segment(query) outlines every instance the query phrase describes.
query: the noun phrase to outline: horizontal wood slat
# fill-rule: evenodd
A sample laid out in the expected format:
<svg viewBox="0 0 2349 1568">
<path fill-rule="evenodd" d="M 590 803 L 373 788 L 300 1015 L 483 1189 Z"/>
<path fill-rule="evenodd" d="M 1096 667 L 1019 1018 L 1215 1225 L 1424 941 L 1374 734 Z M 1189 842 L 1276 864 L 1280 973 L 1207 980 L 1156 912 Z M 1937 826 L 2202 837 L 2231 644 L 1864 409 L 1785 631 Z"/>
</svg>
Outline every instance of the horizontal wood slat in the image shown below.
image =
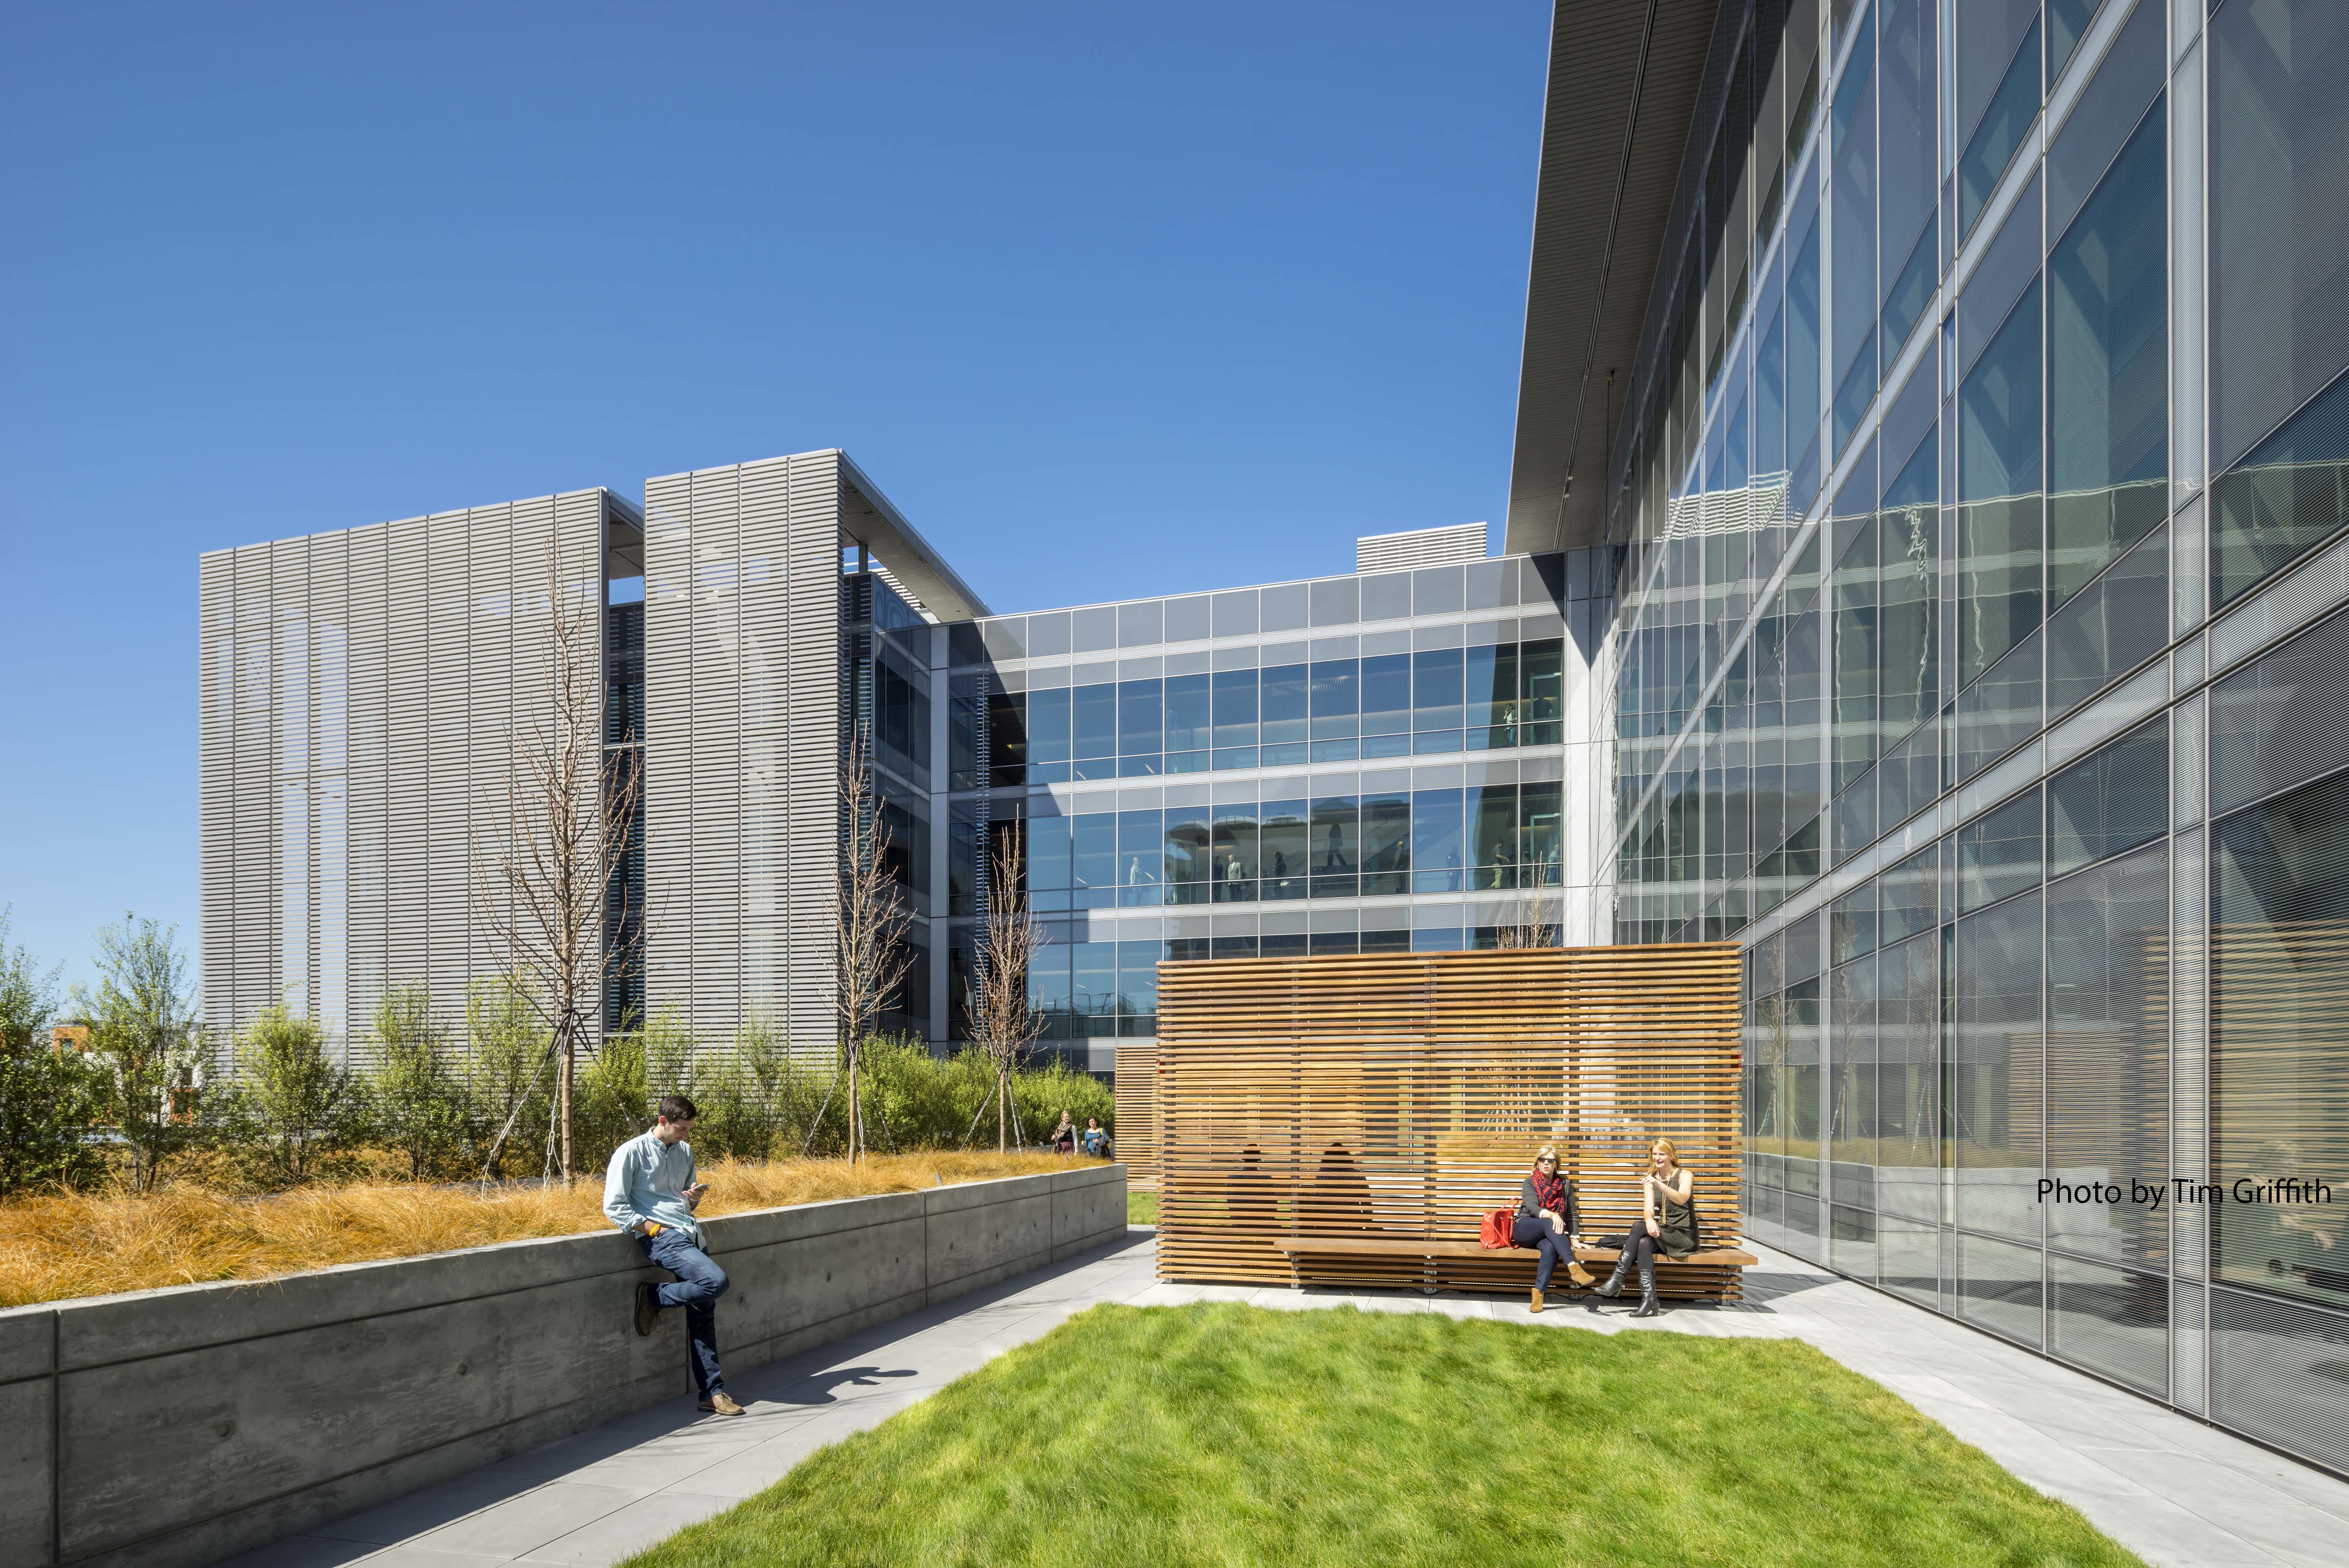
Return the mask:
<svg viewBox="0 0 2349 1568">
<path fill-rule="evenodd" d="M 1583 1239 L 1628 1231 L 1640 1211 L 1637 1175 L 1655 1137 L 1672 1137 L 1692 1171 L 1707 1248 L 1723 1250 L 1743 1232 L 1737 1204 L 1740 1158 L 1739 948 L 1732 943 L 1166 963 L 1161 966 L 1154 1099 L 1161 1279 L 1289 1283 L 1280 1237 L 1475 1242 L 1483 1211 L 1514 1205 L 1537 1147 L 1553 1142 L 1579 1194 Z M 1501 1288 L 1522 1284 L 1524 1255 L 1410 1249 L 1330 1253 L 1315 1274 L 1362 1282 Z M 1739 1267 L 1692 1262 L 1659 1272 L 1665 1293 L 1734 1298 Z M 1120 1053 L 1121 1158 L 1126 1155 L 1128 1076 Z"/>
<path fill-rule="evenodd" d="M 1113 1149 L 1116 1159 L 1126 1166 L 1129 1188 L 1154 1191 L 1158 1179 L 1155 1100 L 1156 1075 L 1156 1047 L 1152 1044 L 1120 1044 L 1115 1048 L 1113 1068 Z"/>
</svg>

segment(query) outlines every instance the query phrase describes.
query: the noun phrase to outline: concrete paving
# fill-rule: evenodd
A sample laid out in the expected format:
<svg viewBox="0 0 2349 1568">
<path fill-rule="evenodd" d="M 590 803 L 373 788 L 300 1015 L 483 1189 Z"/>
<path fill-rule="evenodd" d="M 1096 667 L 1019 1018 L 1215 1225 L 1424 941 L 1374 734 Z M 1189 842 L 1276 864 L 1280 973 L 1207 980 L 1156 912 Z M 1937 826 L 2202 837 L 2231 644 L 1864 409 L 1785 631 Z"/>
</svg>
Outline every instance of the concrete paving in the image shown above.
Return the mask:
<svg viewBox="0 0 2349 1568">
<path fill-rule="evenodd" d="M 495 1563 L 606 1565 L 767 1487 L 819 1448 L 866 1428 L 1099 1301 L 1149 1305 L 1225 1299 L 1286 1310 L 1350 1304 L 1368 1310 L 1440 1313 L 1550 1328 L 1799 1338 L 1888 1386 L 2042 1491 L 2071 1502 L 2106 1532 L 2161 1568 L 2253 1564 L 2337 1568 L 2349 1560 L 2349 1485 L 1948 1321 L 1763 1247 L 1747 1276 L 1747 1300 L 1734 1307 L 1672 1307 L 1645 1323 L 1627 1319 L 1628 1302 L 1592 1311 L 1570 1303 L 1533 1318 L 1520 1297 L 1159 1284 L 1154 1276 L 1154 1241 L 1140 1230 L 1126 1242 L 897 1320 L 730 1380 L 749 1416 L 704 1417 L 682 1398 L 235 1560 L 240 1568 L 489 1568 Z"/>
</svg>

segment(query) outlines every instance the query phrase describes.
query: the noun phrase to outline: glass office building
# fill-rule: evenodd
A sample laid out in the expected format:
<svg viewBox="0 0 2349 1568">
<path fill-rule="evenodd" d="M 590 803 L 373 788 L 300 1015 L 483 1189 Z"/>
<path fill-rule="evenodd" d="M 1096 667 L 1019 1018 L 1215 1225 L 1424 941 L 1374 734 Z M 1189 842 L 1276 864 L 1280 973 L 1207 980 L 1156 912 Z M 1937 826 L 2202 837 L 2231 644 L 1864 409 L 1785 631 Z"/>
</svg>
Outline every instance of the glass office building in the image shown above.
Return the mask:
<svg viewBox="0 0 2349 1568">
<path fill-rule="evenodd" d="M 1579 304 L 1550 168 L 1576 134 L 1624 136 L 1604 97 L 1561 99 L 1555 63 L 1537 256 L 1526 377 L 1538 404 L 1537 317 L 1556 306 L 1619 353 L 1604 403 L 1562 435 L 1521 425 L 1510 544 L 1618 540 L 1627 552 L 1604 662 L 1612 686 L 1614 936 L 1630 943 L 1736 938 L 1747 944 L 1747 1210 L 1754 1237 L 2292 1452 L 2349 1470 L 2349 9 L 2332 0 L 1763 0 L 1723 5 L 1704 38 L 1651 38 L 1651 90 L 1690 107 L 1682 140 L 1636 125 L 1679 170 L 1670 200 L 1617 196 L 1617 237 L 1653 280 L 1628 316 Z"/>
<path fill-rule="evenodd" d="M 1450 950 L 1535 937 L 1547 942 L 1607 940 L 1599 828 L 1604 772 L 1596 730 L 1591 657 L 1611 618 L 1618 552 L 1609 547 L 1485 559 L 1482 524 L 1461 540 L 1474 557 L 1306 581 L 955 623 L 943 628 L 947 741 L 930 819 L 941 824 L 947 958 L 937 991 L 943 1038 L 961 1038 L 977 937 L 1006 848 L 1048 940 L 1029 977 L 1048 1044 L 1092 1071 L 1112 1071 L 1115 1043 L 1154 1037 L 1157 964 L 1213 957 Z"/>
</svg>

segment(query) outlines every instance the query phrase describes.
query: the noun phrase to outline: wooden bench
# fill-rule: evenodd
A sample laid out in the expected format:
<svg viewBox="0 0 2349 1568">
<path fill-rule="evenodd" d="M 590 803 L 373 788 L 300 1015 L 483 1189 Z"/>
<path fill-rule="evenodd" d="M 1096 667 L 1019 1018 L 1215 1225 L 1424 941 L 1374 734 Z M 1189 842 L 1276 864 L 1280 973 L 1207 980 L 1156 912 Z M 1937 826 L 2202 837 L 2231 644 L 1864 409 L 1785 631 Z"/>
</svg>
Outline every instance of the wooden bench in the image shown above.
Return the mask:
<svg viewBox="0 0 2349 1568">
<path fill-rule="evenodd" d="M 1518 1265 L 1529 1273 L 1539 1255 L 1532 1249 L 1486 1249 L 1479 1241 L 1425 1238 L 1344 1237 L 1274 1237 L 1272 1245 L 1289 1259 L 1293 1288 L 1302 1288 L 1306 1258 L 1355 1259 L 1375 1263 L 1422 1262 L 1421 1290 L 1435 1293 L 1437 1271 L 1449 1260 L 1454 1274 L 1494 1274 Z M 1729 1290 L 1722 1290 L 1723 1272 L 1754 1266 L 1760 1260 L 1741 1250 L 1716 1247 L 1701 1250 L 1678 1262 L 1658 1255 L 1658 1294 L 1681 1299 L 1734 1294 L 1734 1274 L 1728 1277 Z M 1578 1262 L 1613 1265 L 1619 1256 L 1618 1249 L 1580 1246 L 1574 1250 Z M 1562 1293 L 1575 1288 L 1561 1277 L 1553 1281 Z M 1492 1267 L 1464 1270 L 1457 1266 L 1465 1262 Z"/>
</svg>

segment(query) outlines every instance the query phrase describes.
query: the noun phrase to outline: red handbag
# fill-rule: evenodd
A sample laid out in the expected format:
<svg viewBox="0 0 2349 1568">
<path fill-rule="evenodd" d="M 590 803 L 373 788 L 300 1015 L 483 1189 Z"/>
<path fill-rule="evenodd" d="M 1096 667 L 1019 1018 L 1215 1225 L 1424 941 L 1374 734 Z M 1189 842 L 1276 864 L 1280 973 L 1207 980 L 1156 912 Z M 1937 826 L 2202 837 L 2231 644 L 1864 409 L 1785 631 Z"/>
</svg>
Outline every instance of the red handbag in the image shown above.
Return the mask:
<svg viewBox="0 0 2349 1568">
<path fill-rule="evenodd" d="M 1512 1239 L 1516 1212 L 1514 1209 L 1504 1208 L 1485 1212 L 1482 1217 L 1480 1231 L 1480 1246 L 1487 1250 L 1507 1249 L 1514 1245 Z"/>
</svg>

